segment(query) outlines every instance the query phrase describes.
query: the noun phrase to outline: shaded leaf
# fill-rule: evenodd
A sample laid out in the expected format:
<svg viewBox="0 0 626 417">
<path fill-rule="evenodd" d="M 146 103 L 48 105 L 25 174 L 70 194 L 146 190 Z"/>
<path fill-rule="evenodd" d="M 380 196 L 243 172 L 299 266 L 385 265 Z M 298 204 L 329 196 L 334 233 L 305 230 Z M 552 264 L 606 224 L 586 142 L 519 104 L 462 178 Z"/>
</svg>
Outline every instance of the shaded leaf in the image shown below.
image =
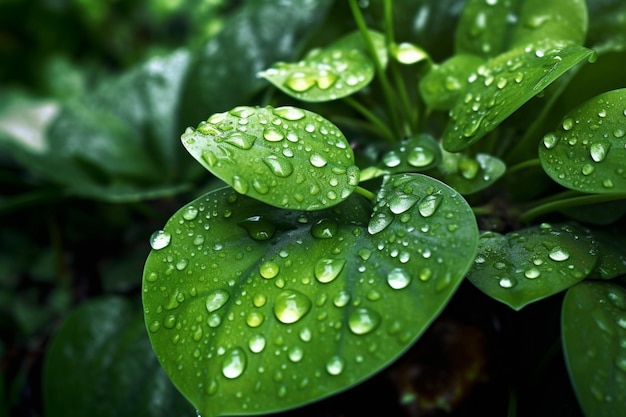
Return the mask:
<svg viewBox="0 0 626 417">
<path fill-rule="evenodd" d="M 506 171 L 506 166 L 502 160 L 488 154 L 481 153 L 471 156 L 461 153 L 452 153 L 442 150 L 442 162 L 431 173 L 452 187 L 462 194 L 467 195 L 480 191 L 488 187 L 497 181 Z"/>
<path fill-rule="evenodd" d="M 44 403 L 45 415 L 50 417 L 95 416 L 151 416 L 163 414 L 192 416 L 195 412 L 189 404 L 173 387 L 151 351 L 140 311 L 123 299 L 110 297 L 90 301 L 77 308 L 66 320 L 53 338 L 47 354 L 43 375 Z"/>
<path fill-rule="evenodd" d="M 572 383 L 580 405 L 586 416 L 603 417 L 617 417 L 623 414 L 626 401 L 626 290 L 621 286 L 609 282 L 584 281 L 569 289 L 563 302 L 562 317 L 562 339 L 565 358 Z"/>
<path fill-rule="evenodd" d="M 214 114 L 205 122 L 200 123 L 196 130 L 188 129 L 182 136 L 182 142 L 195 159 L 211 172 L 232 186 L 237 191 L 278 207 L 306 210 L 314 210 L 334 205 L 347 198 L 359 183 L 359 170 L 354 161 L 354 155 L 346 139 L 336 126 L 320 116 L 308 111 L 293 107 L 259 108 L 239 106 L 228 112 Z"/>
<path fill-rule="evenodd" d="M 624 51 L 626 48 L 626 3 L 619 0 L 596 0 L 588 2 L 589 16 L 589 29 L 587 39 L 587 44 L 594 48 L 598 49 L 602 52 L 607 50 L 612 51 Z"/>
<path fill-rule="evenodd" d="M 482 291 L 493 298 L 508 305 L 517 311 L 531 303 L 547 297 L 570 287 L 589 275 L 597 261 L 597 244 L 587 230 L 571 225 L 552 226 L 546 223 L 505 235 L 489 232 L 480 235 L 478 253 L 473 267 L 468 275 L 468 279 Z"/>
<path fill-rule="evenodd" d="M 599 245 L 599 259 L 594 269 L 589 278 L 612 279 L 626 274 L 626 240 L 623 236 L 604 232 L 594 231 L 594 236 Z"/>
<path fill-rule="evenodd" d="M 461 281 L 474 256 L 478 232 L 470 208 L 457 193 L 437 181 L 418 174 L 392 177 L 380 195 L 375 214 L 369 220 L 369 204 L 357 195 L 329 209 L 310 212 L 280 210 L 226 189 L 208 194 L 180 210 L 151 240 L 153 249 L 146 263 L 143 285 L 145 316 L 155 352 L 175 384 L 204 415 L 265 413 L 295 407 L 341 391 L 372 375 L 406 350 L 439 313 Z"/>
<path fill-rule="evenodd" d="M 543 168 L 552 179 L 567 188 L 590 193 L 622 193 L 626 191 L 626 172 L 624 168 L 626 161 L 626 89 L 620 89 L 601 94 L 569 112 L 562 120 L 560 128 L 544 136 L 539 148 L 539 155 Z"/>
</svg>

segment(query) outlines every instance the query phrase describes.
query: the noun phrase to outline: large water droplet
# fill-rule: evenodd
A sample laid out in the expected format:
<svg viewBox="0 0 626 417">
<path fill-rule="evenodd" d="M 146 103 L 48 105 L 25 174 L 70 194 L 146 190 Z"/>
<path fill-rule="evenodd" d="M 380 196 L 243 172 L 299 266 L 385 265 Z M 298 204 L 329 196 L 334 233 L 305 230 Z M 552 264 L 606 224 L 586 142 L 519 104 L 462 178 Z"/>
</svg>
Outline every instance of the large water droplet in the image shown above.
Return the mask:
<svg viewBox="0 0 626 417">
<path fill-rule="evenodd" d="M 422 198 L 418 204 L 418 209 L 420 214 L 424 217 L 428 217 L 432 216 L 440 205 L 442 201 L 441 195 L 435 194 L 431 195 L 428 195 Z"/>
<path fill-rule="evenodd" d="M 552 149 L 553 148 L 558 144 L 559 140 L 559 139 L 555 134 L 551 133 L 547 134 L 543 137 L 543 142 L 544 146 L 548 149 Z"/>
<path fill-rule="evenodd" d="M 373 330 L 379 325 L 381 318 L 377 312 L 369 308 L 361 307 L 353 310 L 350 314 L 348 324 L 351 331 L 356 334 L 359 335 L 367 334 Z"/>
<path fill-rule="evenodd" d="M 274 303 L 274 313 L 277 319 L 283 323 L 289 324 L 294 323 L 301 319 L 303 316 L 307 314 L 310 309 L 312 304 L 310 299 L 306 295 L 294 290 L 285 290 L 278 295 Z"/>
<path fill-rule="evenodd" d="M 337 259 L 326 258 L 318 260 L 315 265 L 314 270 L 314 274 L 317 280 L 322 283 L 328 283 L 332 281 L 340 274 L 344 267 L 346 263 L 346 261 L 342 259 Z"/>
<path fill-rule="evenodd" d="M 338 356 L 333 356 L 328 360 L 326 364 L 326 368 L 327 372 L 331 375 L 338 375 L 342 373 L 344 369 L 345 365 L 345 363 L 343 359 L 342 359 Z"/>
<path fill-rule="evenodd" d="M 317 153 L 314 153 L 310 156 L 309 160 L 312 166 L 320 168 L 323 167 L 327 164 L 327 160 L 321 154 Z"/>
<path fill-rule="evenodd" d="M 248 233 L 250 237 L 256 240 L 267 240 L 273 237 L 276 231 L 276 225 L 272 222 L 262 216 L 252 216 L 238 223 L 238 225 L 244 228 Z"/>
<path fill-rule="evenodd" d="M 259 268 L 259 272 L 262 277 L 266 279 L 271 279 L 275 277 L 279 274 L 280 270 L 280 266 L 276 263 L 271 261 L 267 261 L 262 264 Z"/>
<path fill-rule="evenodd" d="M 529 279 L 534 279 L 538 278 L 541 274 L 540 270 L 537 268 L 533 267 L 524 271 L 524 276 Z"/>
<path fill-rule="evenodd" d="M 234 348 L 227 353 L 222 364 L 222 371 L 223 375 L 227 378 L 232 379 L 236 378 L 242 375 L 246 368 L 247 360 L 245 352 L 240 348 Z"/>
<path fill-rule="evenodd" d="M 278 177 L 284 178 L 290 176 L 293 172 L 294 169 L 292 164 L 287 160 L 280 158 L 275 155 L 271 155 L 263 159 L 263 161 L 270 169 L 272 173 Z"/>
<path fill-rule="evenodd" d="M 511 277 L 511 278 L 508 277 L 504 277 L 500 279 L 499 282 L 500 287 L 505 288 L 512 288 L 517 284 L 517 280 L 515 278 Z"/>
<path fill-rule="evenodd" d="M 299 362 L 303 359 L 304 352 L 302 348 L 298 346 L 293 346 L 288 352 L 288 356 L 291 361 L 295 363 Z"/>
<path fill-rule="evenodd" d="M 291 121 L 295 121 L 300 120 L 305 117 L 305 112 L 302 110 L 294 107 L 288 106 L 282 106 L 284 107 L 279 107 L 274 110 L 274 114 L 284 119 Z"/>
<path fill-rule="evenodd" d="M 372 216 L 369 222 L 368 227 L 368 232 L 373 235 L 382 231 L 393 222 L 394 216 L 388 214 L 383 212 L 377 213 Z"/>
<path fill-rule="evenodd" d="M 429 57 L 423 50 L 410 43 L 402 42 L 404 43 L 399 43 L 396 47 L 391 50 L 394 56 L 398 62 L 407 65 L 411 64 L 416 63 Z"/>
<path fill-rule="evenodd" d="M 407 162 L 412 166 L 418 168 L 426 167 L 432 163 L 435 157 L 434 153 L 427 149 L 418 146 L 412 149 L 409 153 L 407 157 Z"/>
<path fill-rule="evenodd" d="M 304 92 L 312 88 L 315 84 L 315 79 L 309 75 L 305 73 L 301 72 L 296 72 L 291 74 L 285 82 L 285 85 L 290 89 L 296 92 Z"/>
<path fill-rule="evenodd" d="M 403 213 L 407 211 L 415 205 L 418 200 L 418 197 L 412 194 L 396 194 L 390 199 L 389 203 L 389 207 L 391 211 L 395 214 L 399 214 Z"/>
<path fill-rule="evenodd" d="M 351 298 L 350 294 L 346 291 L 342 290 L 335 296 L 333 300 L 333 304 L 337 307 L 342 307 L 346 306 L 349 302 Z"/>
<path fill-rule="evenodd" d="M 322 69 L 317 75 L 315 82 L 320 89 L 325 90 L 331 87 L 338 79 L 338 75 L 334 72 L 326 69 Z"/>
<path fill-rule="evenodd" d="M 243 150 L 247 150 L 251 149 L 257 137 L 251 135 L 245 134 L 241 132 L 233 132 L 224 142 Z"/>
<path fill-rule="evenodd" d="M 220 289 L 216 289 L 211 292 L 207 295 L 206 302 L 206 310 L 210 313 L 219 309 L 224 305 L 225 305 L 229 298 L 230 298 L 230 294 L 226 290 Z"/>
<path fill-rule="evenodd" d="M 553 260 L 554 261 L 560 262 L 569 259 L 570 255 L 567 251 L 559 246 L 555 246 L 549 253 L 549 258 Z"/>
<path fill-rule="evenodd" d="M 574 121 L 570 118 L 567 118 L 563 120 L 562 125 L 563 130 L 564 130 L 568 131 L 572 129 L 574 125 Z"/>
<path fill-rule="evenodd" d="M 411 277 L 404 269 L 400 268 L 394 268 L 388 273 L 387 277 L 387 281 L 390 287 L 394 289 L 401 289 L 405 288 L 409 285 L 411 281 Z"/>
<path fill-rule="evenodd" d="M 255 353 L 259 353 L 263 351 L 266 345 L 266 339 L 261 335 L 255 335 L 250 338 L 248 342 L 248 346 L 251 352 Z"/>
<path fill-rule="evenodd" d="M 602 162 L 605 158 L 608 152 L 610 145 L 601 142 L 597 142 L 590 145 L 590 155 L 594 162 Z"/>
<path fill-rule="evenodd" d="M 160 230 L 153 233 L 150 238 L 150 244 L 153 250 L 158 250 L 163 249 L 169 245 L 171 240 L 171 233 L 161 230 Z"/>
</svg>

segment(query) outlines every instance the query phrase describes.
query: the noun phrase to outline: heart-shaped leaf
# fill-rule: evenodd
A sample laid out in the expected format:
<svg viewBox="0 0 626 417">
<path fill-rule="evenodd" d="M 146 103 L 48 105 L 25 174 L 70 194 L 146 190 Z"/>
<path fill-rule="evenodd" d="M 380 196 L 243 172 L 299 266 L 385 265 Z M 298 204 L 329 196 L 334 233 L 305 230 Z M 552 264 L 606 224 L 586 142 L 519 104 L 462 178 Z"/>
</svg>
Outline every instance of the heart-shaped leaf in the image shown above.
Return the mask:
<svg viewBox="0 0 626 417">
<path fill-rule="evenodd" d="M 380 168 L 387 172 L 394 173 L 424 171 L 438 164 L 441 159 L 441 152 L 439 144 L 431 135 L 425 134 L 419 134 L 398 143 L 384 154 L 381 159 Z"/>
<path fill-rule="evenodd" d="M 544 224 L 504 235 L 486 231 L 480 236 L 478 254 L 473 267 L 468 275 L 468 279 L 481 290 L 491 297 L 508 305 L 516 311 L 531 303 L 559 292 L 575 284 L 587 276 L 592 271 L 597 259 L 597 245 L 588 231 L 569 224 L 557 226 Z"/>
<path fill-rule="evenodd" d="M 567 188 L 592 193 L 626 193 L 626 89 L 620 89 L 601 94 L 590 100 L 568 113 L 563 119 L 559 129 L 544 136 L 539 148 L 539 156 L 544 170 L 554 180 Z"/>
<path fill-rule="evenodd" d="M 370 83 L 374 76 L 375 66 L 366 47 L 360 32 L 353 32 L 325 49 L 314 49 L 301 61 L 294 63 L 279 62 L 259 74 L 285 93 L 302 101 L 315 102 L 329 101 L 348 96 L 360 90 Z M 377 53 L 377 57 L 383 67 L 387 65 L 387 53 L 384 36 L 377 32 L 369 31 L 369 35 Z"/>
<path fill-rule="evenodd" d="M 457 287 L 474 259 L 478 231 L 470 207 L 454 190 L 429 177 L 417 174 L 392 177 L 380 194 L 375 215 L 370 219 L 368 202 L 356 195 L 332 208 L 311 212 L 280 210 L 224 188 L 196 200 L 176 213 L 164 228 L 151 237 L 152 251 L 146 263 L 143 285 L 145 317 L 153 347 L 171 379 L 204 416 L 265 413 L 294 407 L 331 395 L 371 376 L 407 349 L 440 312 Z"/>
<path fill-rule="evenodd" d="M 419 86 L 422 97 L 429 108 L 437 110 L 446 110 L 452 108 L 455 104 L 468 84 L 468 78 L 480 65 L 484 63 L 484 60 L 478 56 L 465 54 L 459 54 L 454 56 L 432 69 L 420 80 Z"/>
<path fill-rule="evenodd" d="M 274 206 L 304 210 L 315 210 L 334 205 L 344 200 L 353 192 L 359 181 L 359 168 L 355 165 L 353 152 L 343 134 L 331 122 L 311 112 L 294 107 L 258 108 L 239 106 L 228 112 L 214 114 L 205 122 L 201 122 L 195 131 L 189 127 L 182 137 L 182 142 L 194 158 L 215 175 L 230 185 L 237 191 Z"/>
<path fill-rule="evenodd" d="M 488 61 L 469 76 L 468 83 L 463 96 L 450 111 L 451 119 L 443 133 L 443 147 L 450 152 L 457 152 L 477 141 L 500 124 L 507 117 L 573 66 L 594 54 L 591 50 L 575 44 L 547 40 L 516 48 Z"/>
<path fill-rule="evenodd" d="M 608 282 L 584 281 L 569 289 L 563 302 L 562 317 L 562 339 L 565 358 L 572 383 L 580 405 L 586 416 L 603 417 L 615 417 L 623 415 L 626 402 L 626 290 L 621 286 Z"/>
<path fill-rule="evenodd" d="M 471 194 L 482 190 L 488 187 L 499 179 L 506 171 L 506 166 L 503 161 L 493 156 L 483 153 L 479 153 L 472 157 L 461 153 L 452 153 L 442 150 L 442 162 L 433 170 L 432 174 L 461 193 L 465 195 Z"/>
</svg>

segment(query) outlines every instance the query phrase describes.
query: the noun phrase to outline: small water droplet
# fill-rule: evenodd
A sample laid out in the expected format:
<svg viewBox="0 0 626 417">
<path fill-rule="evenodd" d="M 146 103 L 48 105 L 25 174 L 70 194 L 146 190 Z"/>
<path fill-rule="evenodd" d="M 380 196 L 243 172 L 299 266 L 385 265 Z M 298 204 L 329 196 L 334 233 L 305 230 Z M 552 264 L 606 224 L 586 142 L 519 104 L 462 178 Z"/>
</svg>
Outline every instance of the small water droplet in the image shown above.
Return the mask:
<svg viewBox="0 0 626 417">
<path fill-rule="evenodd" d="M 429 217 L 433 215 L 436 211 L 440 205 L 442 201 L 442 195 L 434 194 L 432 195 L 428 195 L 424 197 L 419 201 L 418 206 L 419 213 L 424 217 Z"/>
<path fill-rule="evenodd" d="M 590 145 L 590 155 L 594 162 L 602 162 L 605 158 L 608 152 L 610 145 L 600 142 L 596 142 Z"/>
<path fill-rule="evenodd" d="M 407 157 L 407 161 L 410 165 L 414 167 L 419 168 L 425 167 L 429 165 L 434 161 L 435 157 L 434 153 L 420 146 L 414 148 L 409 152 Z"/>
<path fill-rule="evenodd" d="M 559 140 L 559 138 L 553 133 L 547 133 L 543 138 L 543 142 L 544 146 L 548 149 L 552 149 L 558 144 Z"/>
<path fill-rule="evenodd" d="M 238 148 L 243 150 L 247 150 L 251 149 L 253 145 L 256 140 L 256 137 L 251 135 L 245 134 L 241 132 L 234 132 L 224 141 L 227 143 Z"/>
<path fill-rule="evenodd" d="M 400 268 L 394 268 L 388 273 L 387 277 L 387 281 L 390 287 L 394 289 L 401 289 L 405 288 L 410 284 L 411 280 L 410 276 L 404 269 Z"/>
<path fill-rule="evenodd" d="M 609 178 L 605 179 L 604 179 L 602 183 L 603 187 L 608 189 L 613 188 L 614 185 L 611 179 Z"/>
<path fill-rule="evenodd" d="M 293 346 L 288 352 L 288 356 L 291 361 L 295 363 L 300 362 L 304 356 L 304 352 L 302 348 L 298 346 Z"/>
<path fill-rule="evenodd" d="M 514 278 L 504 277 L 500 279 L 499 282 L 500 287 L 505 288 L 512 288 L 517 284 L 517 280 Z"/>
<path fill-rule="evenodd" d="M 342 307 L 346 306 L 349 302 L 351 298 L 350 294 L 346 291 L 342 290 L 335 296 L 333 300 L 333 304 L 337 307 Z"/>
<path fill-rule="evenodd" d="M 589 164 L 584 164 L 581 171 L 583 175 L 587 176 L 591 174 L 595 171 L 595 167 L 593 165 Z"/>
<path fill-rule="evenodd" d="M 340 274 L 346 264 L 346 260 L 340 259 L 322 258 L 315 265 L 314 270 L 314 274 L 317 280 L 322 283 L 328 283 L 332 281 Z"/>
<path fill-rule="evenodd" d="M 261 335 L 255 335 L 250 338 L 248 342 L 248 346 L 251 352 L 255 353 L 259 353 L 263 351 L 266 345 L 266 339 Z"/>
<path fill-rule="evenodd" d="M 254 312 L 250 312 L 246 318 L 246 323 L 249 327 L 254 328 L 258 327 L 259 326 L 263 323 L 264 319 L 264 315 L 263 314 L 259 312 L 253 311 Z"/>
<path fill-rule="evenodd" d="M 574 124 L 574 122 L 571 118 L 567 118 L 563 120 L 562 125 L 563 130 L 568 131 L 572 129 Z"/>
<path fill-rule="evenodd" d="M 300 330 L 299 335 L 300 339 L 304 342 L 308 342 L 311 341 L 312 335 L 312 334 L 309 328 L 308 327 L 304 327 Z"/>
<path fill-rule="evenodd" d="M 312 304 L 310 299 L 306 295 L 294 290 L 285 290 L 278 295 L 274 303 L 274 313 L 277 319 L 283 323 L 287 324 L 294 323 L 301 319 L 303 316 L 307 314 L 310 309 Z"/>
<path fill-rule="evenodd" d="M 163 249 L 169 245 L 171 240 L 171 233 L 161 230 L 160 230 L 153 233 L 150 238 L 150 244 L 153 250 L 158 250 Z"/>
<path fill-rule="evenodd" d="M 232 181 L 232 185 L 235 190 L 236 191 L 241 194 L 246 194 L 249 188 L 248 185 L 247 181 L 237 175 L 234 175 Z"/>
<path fill-rule="evenodd" d="M 396 47 L 392 49 L 394 56 L 398 62 L 407 65 L 411 64 L 416 63 L 429 57 L 423 50 L 410 43 L 403 42 L 396 45 Z"/>
<path fill-rule="evenodd" d="M 206 302 L 206 308 L 209 313 L 211 313 L 219 309 L 226 304 L 230 297 L 230 294 L 226 290 L 220 289 L 216 289 L 211 292 L 207 295 Z"/>
<path fill-rule="evenodd" d="M 540 270 L 537 268 L 533 267 L 528 269 L 524 272 L 524 276 L 529 279 L 534 279 L 538 278 L 541 274 Z"/>
<path fill-rule="evenodd" d="M 289 76 L 285 82 L 285 86 L 292 90 L 296 92 L 304 92 L 312 88 L 315 84 L 315 79 L 309 75 L 305 73 L 301 72 L 295 72 Z"/>
<path fill-rule="evenodd" d="M 284 139 L 284 135 L 279 131 L 273 128 L 266 128 L 263 133 L 263 137 L 268 141 L 272 142 L 276 142 L 280 141 Z"/>
<path fill-rule="evenodd" d="M 338 79 L 338 75 L 334 72 L 326 69 L 323 69 L 318 72 L 315 82 L 320 89 L 325 90 L 331 87 Z"/>
<path fill-rule="evenodd" d="M 275 277 L 279 274 L 280 270 L 280 266 L 276 263 L 271 261 L 267 261 L 262 264 L 259 268 L 259 272 L 262 277 L 266 279 L 271 279 Z"/>
<path fill-rule="evenodd" d="M 549 253 L 549 258 L 553 260 L 554 261 L 561 262 L 569 259 L 570 258 L 570 254 L 565 250 L 559 246 L 555 246 Z"/>
<path fill-rule="evenodd" d="M 395 214 L 400 214 L 406 212 L 416 204 L 418 200 L 418 197 L 412 194 L 395 194 L 389 201 L 389 207 L 391 211 Z"/>
<path fill-rule="evenodd" d="M 333 356 L 327 361 L 326 365 L 326 369 L 329 374 L 335 376 L 341 374 L 343 371 L 345 366 L 345 362 L 338 356 Z"/>
<path fill-rule="evenodd" d="M 379 325 L 381 318 L 377 312 L 371 309 L 362 307 L 353 310 L 350 314 L 348 322 L 349 328 L 354 334 L 361 335 L 369 333 Z"/>
<path fill-rule="evenodd" d="M 161 325 L 159 321 L 153 321 L 149 326 L 149 328 L 150 332 L 155 333 L 159 330 Z"/>
<path fill-rule="evenodd" d="M 460 173 L 463 178 L 470 180 L 474 179 L 480 169 L 480 165 L 477 161 L 473 159 L 468 158 L 460 161 L 458 167 Z"/>
<path fill-rule="evenodd" d="M 245 352 L 240 348 L 232 348 L 226 355 L 222 364 L 222 372 L 225 377 L 229 379 L 233 379 L 238 377 L 242 375 L 245 370 L 247 362 L 247 358 Z"/>
<path fill-rule="evenodd" d="M 377 213 L 372 216 L 369 222 L 368 227 L 368 232 L 373 235 L 379 233 L 392 223 L 394 219 L 394 216 L 388 214 L 383 212 Z"/>
<path fill-rule="evenodd" d="M 402 161 L 400 156 L 394 151 L 389 151 L 383 156 L 382 160 L 385 165 L 386 166 L 390 168 L 396 167 L 400 165 Z"/>
</svg>

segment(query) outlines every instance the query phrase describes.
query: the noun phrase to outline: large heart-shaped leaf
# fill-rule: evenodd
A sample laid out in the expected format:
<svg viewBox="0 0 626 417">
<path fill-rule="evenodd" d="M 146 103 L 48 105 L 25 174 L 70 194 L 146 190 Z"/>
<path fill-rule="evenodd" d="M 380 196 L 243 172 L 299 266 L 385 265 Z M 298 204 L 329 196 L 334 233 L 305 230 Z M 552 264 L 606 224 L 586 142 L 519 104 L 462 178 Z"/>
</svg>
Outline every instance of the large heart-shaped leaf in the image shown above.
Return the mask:
<svg viewBox="0 0 626 417">
<path fill-rule="evenodd" d="M 575 284 L 587 276 L 592 271 L 597 259 L 597 246 L 589 232 L 573 225 L 552 226 L 547 223 L 505 235 L 489 232 L 483 233 L 480 238 L 478 252 L 475 263 L 467 277 L 470 281 L 489 296 L 508 305 L 514 309 L 518 310 L 531 303 L 559 292 Z"/>
<path fill-rule="evenodd" d="M 374 76 L 375 66 L 366 47 L 361 32 L 355 32 L 350 34 L 324 49 L 314 49 L 301 61 L 294 63 L 279 62 L 259 74 L 285 93 L 302 101 L 315 102 L 330 101 L 350 95 L 360 90 L 370 83 Z M 377 58 L 383 67 L 387 64 L 387 53 L 384 36 L 378 32 L 368 31 L 369 35 L 377 54 Z"/>
<path fill-rule="evenodd" d="M 359 181 L 359 170 L 354 161 L 354 155 L 346 139 L 336 126 L 320 116 L 308 111 L 292 107 L 258 108 L 239 106 L 229 112 L 214 114 L 194 130 L 190 128 L 182 135 L 182 142 L 187 149 L 204 167 L 229 184 L 238 192 L 275 206 L 303 210 L 314 210 L 334 205 L 344 200 L 353 192 Z"/>
<path fill-rule="evenodd" d="M 568 188 L 591 193 L 626 193 L 626 88 L 604 93 L 586 102 L 570 112 L 564 117 L 558 130 L 545 135 L 539 147 L 539 156 L 544 170 L 555 181 Z"/>
<path fill-rule="evenodd" d="M 89 302 L 77 308 L 66 320 L 52 339 L 47 355 L 43 375 L 43 391 L 45 415 L 51 417 L 77 417 L 88 416 L 101 417 L 120 416 L 193 415 L 193 409 L 188 403 L 174 388 L 151 350 L 140 311 L 122 298 L 107 297 Z"/>
<path fill-rule="evenodd" d="M 570 377 L 580 405 L 586 416 L 601 417 L 615 417 L 623 415 L 626 405 L 626 290 L 621 286 L 609 282 L 584 281 L 569 289 L 563 302 L 562 319 L 562 339 L 565 357 Z"/>
<path fill-rule="evenodd" d="M 515 48 L 488 61 L 469 76 L 465 94 L 450 111 L 451 118 L 443 134 L 443 144 L 445 149 L 452 152 L 460 151 L 478 140 L 496 127 L 511 114 L 534 96 L 538 94 L 566 71 L 581 61 L 591 56 L 593 52 L 579 45 L 558 41 L 546 40 L 525 46 Z"/>
<path fill-rule="evenodd" d="M 195 200 L 174 215 L 164 229 L 152 235 L 152 250 L 145 267 L 143 289 L 145 317 L 153 347 L 171 379 L 203 415 L 252 414 L 281 410 L 311 402 L 342 390 L 372 375 L 402 353 L 430 325 L 454 292 L 474 259 L 478 231 L 469 206 L 454 190 L 429 177 L 416 174 L 393 177 L 382 190 L 372 219 L 368 202 L 356 195 L 332 208 L 311 212 L 280 210 L 225 188 Z"/>
</svg>

